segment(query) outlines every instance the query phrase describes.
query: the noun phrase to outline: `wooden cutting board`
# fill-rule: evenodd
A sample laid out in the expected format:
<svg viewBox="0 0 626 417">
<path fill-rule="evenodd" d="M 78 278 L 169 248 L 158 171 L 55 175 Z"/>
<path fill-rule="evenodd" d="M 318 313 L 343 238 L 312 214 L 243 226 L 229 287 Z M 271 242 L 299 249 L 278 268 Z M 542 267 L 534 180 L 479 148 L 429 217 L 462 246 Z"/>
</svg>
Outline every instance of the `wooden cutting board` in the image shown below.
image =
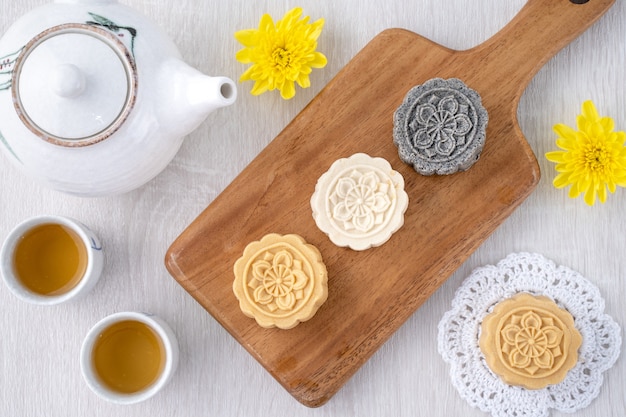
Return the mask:
<svg viewBox="0 0 626 417">
<path fill-rule="evenodd" d="M 615 0 L 592 0 L 582 5 L 566 0 L 530 0 L 509 25 L 483 44 L 464 52 L 448 49 L 406 30 L 389 29 L 376 36 L 201 214 L 173 243 L 166 254 L 166 265 L 173 277 L 299 401 L 311 407 L 323 405 L 358 369 L 459 266 L 532 191 L 541 177 L 536 159 L 520 131 L 516 116 L 518 101 L 528 82 L 544 63 L 600 17 Z M 392 140 L 393 114 L 411 87 L 436 77 L 459 78 L 479 93 L 490 117 L 485 147 L 479 161 L 467 171 L 448 176 L 422 176 L 400 161 Z M 290 330 L 264 329 L 242 314 L 232 290 L 234 262 L 241 256 L 246 245 L 272 232 L 282 234 L 297 233 L 320 250 L 329 273 L 329 297 L 314 318 Z M 404 226 L 383 246 L 360 252 L 337 247 L 315 226 L 309 202 L 317 181 L 335 160 L 359 152 L 386 159 L 404 177 L 409 203 Z"/>
</svg>

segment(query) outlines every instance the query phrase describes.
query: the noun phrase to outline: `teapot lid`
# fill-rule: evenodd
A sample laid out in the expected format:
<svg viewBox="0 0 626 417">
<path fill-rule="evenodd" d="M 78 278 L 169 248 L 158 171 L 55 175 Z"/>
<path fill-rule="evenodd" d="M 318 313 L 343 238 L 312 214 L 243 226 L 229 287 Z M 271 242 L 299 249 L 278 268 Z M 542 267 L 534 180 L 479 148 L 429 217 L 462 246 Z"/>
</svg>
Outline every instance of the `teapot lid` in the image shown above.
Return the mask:
<svg viewBox="0 0 626 417">
<path fill-rule="evenodd" d="M 14 106 L 23 124 L 41 138 L 54 144 L 71 147 L 90 145 L 103 140 L 111 135 L 123 124 L 133 107 L 136 99 L 137 73 L 133 56 L 126 46 L 113 34 L 96 26 L 72 23 L 53 27 L 39 34 L 24 46 L 15 64 L 12 90 Z"/>
</svg>

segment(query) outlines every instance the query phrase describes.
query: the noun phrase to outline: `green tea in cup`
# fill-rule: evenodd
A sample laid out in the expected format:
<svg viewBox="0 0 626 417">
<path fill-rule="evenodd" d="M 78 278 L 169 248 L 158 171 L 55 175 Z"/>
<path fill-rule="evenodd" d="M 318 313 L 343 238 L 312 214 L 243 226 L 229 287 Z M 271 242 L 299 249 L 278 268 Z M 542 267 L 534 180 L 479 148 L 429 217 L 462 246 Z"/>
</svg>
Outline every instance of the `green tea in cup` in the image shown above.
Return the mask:
<svg viewBox="0 0 626 417">
<path fill-rule="evenodd" d="M 94 370 L 101 382 L 111 390 L 126 394 L 138 392 L 148 387 L 157 381 L 165 365 L 165 352 L 163 343 L 159 335 L 145 323 L 135 320 L 125 320 L 114 323 L 99 333 L 93 347 L 92 358 Z"/>
<path fill-rule="evenodd" d="M 35 293 L 48 296 L 65 293 L 76 286 L 85 273 L 87 265 L 87 249 L 78 234 L 71 229 L 61 224 L 48 223 L 35 226 L 18 239 L 14 252 L 13 265 L 16 276 L 26 288 Z"/>
<path fill-rule="evenodd" d="M 135 312 L 122 312 L 113 314 L 101 320 L 88 332 L 81 349 L 81 369 L 84 379 L 91 390 L 104 399 L 119 404 L 131 404 L 146 400 L 154 395 L 165 386 L 174 373 L 178 362 L 179 351 L 177 339 L 171 328 L 160 318 L 150 314 Z"/>
<path fill-rule="evenodd" d="M 0 271 L 7 286 L 19 298 L 30 303 L 42 305 L 53 305 L 82 297 L 92 289 L 100 278 L 104 260 L 102 247 L 97 237 L 89 228 L 79 221 L 67 217 L 52 215 L 43 215 L 28 219 L 17 225 L 7 236 L 0 251 Z"/>
</svg>

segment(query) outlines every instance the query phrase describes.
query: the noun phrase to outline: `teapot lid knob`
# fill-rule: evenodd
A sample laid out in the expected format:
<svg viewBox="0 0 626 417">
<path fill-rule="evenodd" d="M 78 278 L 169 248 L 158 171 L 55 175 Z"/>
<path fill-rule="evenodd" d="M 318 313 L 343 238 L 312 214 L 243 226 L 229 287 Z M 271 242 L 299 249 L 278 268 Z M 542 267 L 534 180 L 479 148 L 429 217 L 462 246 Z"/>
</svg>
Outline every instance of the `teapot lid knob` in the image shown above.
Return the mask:
<svg viewBox="0 0 626 417">
<path fill-rule="evenodd" d="M 93 25 L 70 23 L 50 28 L 38 35 L 26 44 L 17 58 L 13 72 L 12 87 L 13 102 L 17 113 L 25 126 L 39 137 L 53 144 L 72 147 L 91 145 L 107 138 L 120 128 L 130 113 L 136 100 L 137 74 L 133 52 L 113 34 Z"/>
<path fill-rule="evenodd" d="M 63 98 L 72 98 L 80 96 L 85 90 L 86 82 L 84 73 L 75 64 L 59 64 L 50 72 L 50 87 L 54 93 Z"/>
</svg>

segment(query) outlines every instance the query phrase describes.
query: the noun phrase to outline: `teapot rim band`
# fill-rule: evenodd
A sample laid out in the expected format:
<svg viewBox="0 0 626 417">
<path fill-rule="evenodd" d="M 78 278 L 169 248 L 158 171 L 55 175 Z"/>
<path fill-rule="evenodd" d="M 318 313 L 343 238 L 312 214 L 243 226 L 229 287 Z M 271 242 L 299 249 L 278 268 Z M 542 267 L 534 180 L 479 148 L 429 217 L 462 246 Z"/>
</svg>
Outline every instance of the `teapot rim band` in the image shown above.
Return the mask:
<svg viewBox="0 0 626 417">
<path fill-rule="evenodd" d="M 79 23 L 66 23 L 49 28 L 43 31 L 30 40 L 22 49 L 16 61 L 13 73 L 12 86 L 12 93 L 13 103 L 18 116 L 24 125 L 38 137 L 52 144 L 68 147 L 82 147 L 92 145 L 105 140 L 118 130 L 126 120 L 134 107 L 136 100 L 138 79 L 136 65 L 133 55 L 123 43 L 112 34 L 101 28 L 91 25 Z M 33 50 L 45 41 L 55 36 L 73 33 L 91 36 L 106 43 L 115 52 L 123 66 L 126 74 L 127 87 L 125 100 L 120 113 L 105 127 L 92 135 L 76 138 L 65 138 L 46 131 L 31 119 L 23 105 L 19 91 L 21 70 L 25 61 Z"/>
</svg>

